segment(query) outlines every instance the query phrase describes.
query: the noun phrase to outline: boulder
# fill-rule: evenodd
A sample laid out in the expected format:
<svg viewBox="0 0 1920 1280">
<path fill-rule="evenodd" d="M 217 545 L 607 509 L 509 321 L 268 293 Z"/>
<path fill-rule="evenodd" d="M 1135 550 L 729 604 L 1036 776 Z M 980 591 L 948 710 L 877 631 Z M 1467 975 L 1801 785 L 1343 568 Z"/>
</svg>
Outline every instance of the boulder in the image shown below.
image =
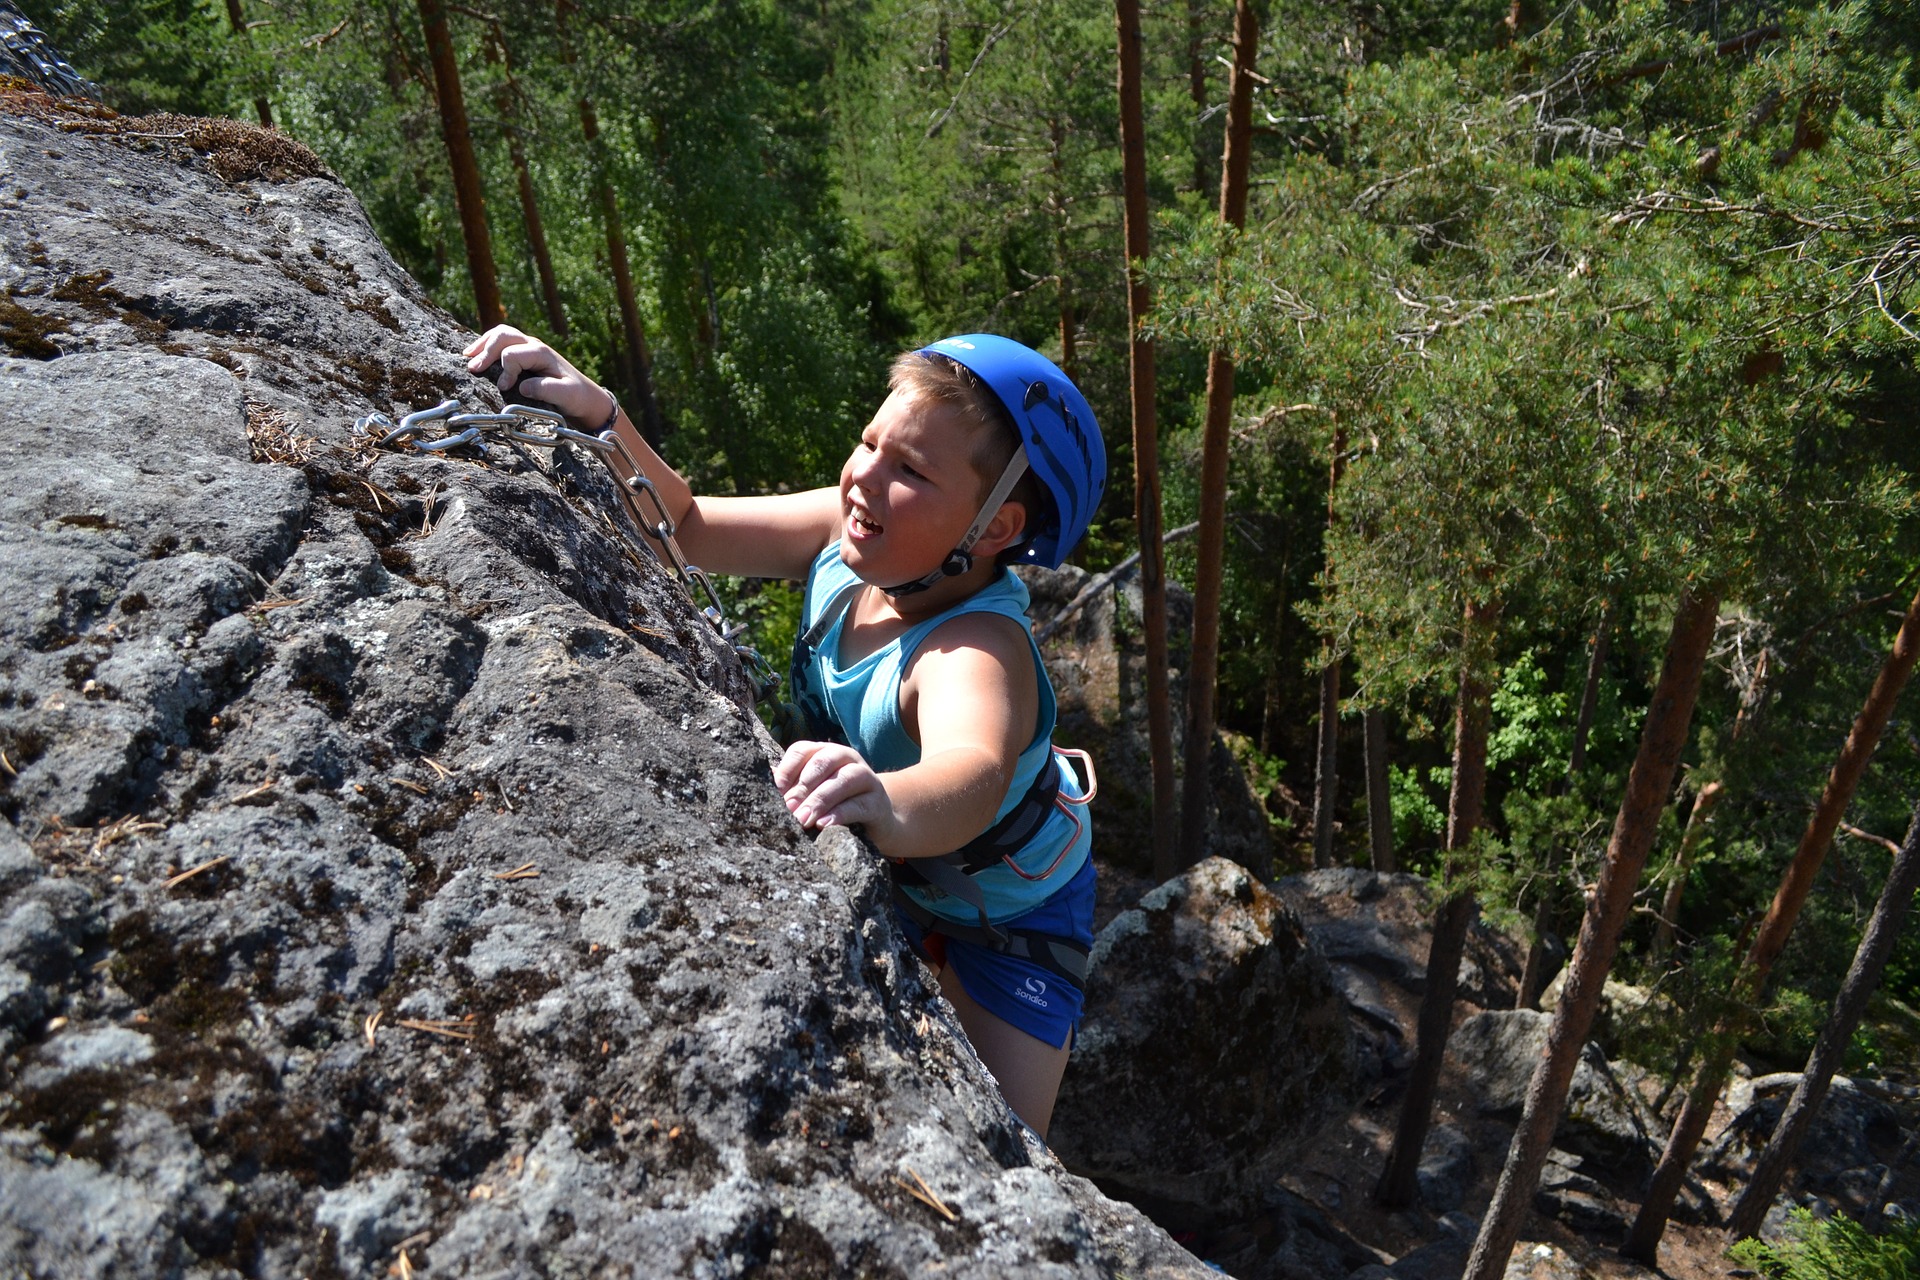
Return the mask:
<svg viewBox="0 0 1920 1280">
<path fill-rule="evenodd" d="M 1562 1249 L 1549 1243 L 1522 1241 L 1515 1246 L 1502 1280 L 1589 1280 L 1594 1273 Z"/>
<path fill-rule="evenodd" d="M 1360 970 L 1417 996 L 1425 990 L 1433 908 L 1431 885 L 1424 878 L 1406 873 L 1381 874 L 1357 867 L 1313 870 L 1278 882 L 1275 889 L 1292 905 L 1333 968 Z M 1458 974 L 1458 999 L 1481 1008 L 1511 1007 L 1525 951 L 1513 937 L 1477 918 L 1470 930 Z"/>
<path fill-rule="evenodd" d="M 1315 1205 L 1283 1189 L 1273 1188 L 1262 1211 L 1249 1222 L 1216 1234 L 1204 1248 L 1209 1262 L 1241 1280 L 1309 1280 L 1345 1276 L 1362 1267 L 1380 1265 L 1385 1256 L 1354 1239 Z"/>
<path fill-rule="evenodd" d="M 0 393 L 10 410 L 0 458 L 0 781 L 0 1257 L 19 1273 L 70 1277 L 385 1274 L 1168 1276 L 1207 1274 L 1148 1219 L 1069 1173 L 1015 1121 L 895 928 L 876 859 L 844 831 L 808 841 L 770 788 L 768 750 L 736 658 L 661 568 L 608 535 L 605 478 L 590 459 L 492 446 L 429 456 L 360 448 L 350 422 L 455 398 L 471 409 L 499 404 L 456 354 L 468 336 L 385 255 L 354 198 L 293 142 L 234 123 L 118 122 L 8 89 L 0 137 L 8 178 L 0 195 Z"/>
<path fill-rule="evenodd" d="M 1468 1134 L 1458 1125 L 1441 1122 L 1433 1125 L 1428 1133 L 1416 1171 L 1421 1203 L 1432 1212 L 1443 1214 L 1460 1209 L 1474 1177 L 1473 1146 Z"/>
<path fill-rule="evenodd" d="M 1670 1000 L 1645 988 L 1609 977 L 1605 980 L 1590 1035 L 1592 1040 L 1612 1052 L 1617 1051 L 1622 1032 L 1637 1020 L 1655 1019 L 1655 1025 L 1664 1025 L 1680 1015 Z M 1537 1003 L 1540 1010 L 1550 1013 L 1557 1009 L 1566 981 L 1567 972 L 1563 967 L 1543 990 Z"/>
<path fill-rule="evenodd" d="M 1587 1044 L 1578 1062 L 1554 1141 L 1564 1150 L 1602 1162 L 1611 1170 L 1623 1173 L 1649 1167 L 1658 1150 L 1654 1126 L 1640 1099 L 1620 1083 L 1597 1044 Z M 1552 1016 L 1533 1010 L 1506 1010 L 1474 1014 L 1458 1026 L 1449 1041 L 1448 1053 L 1484 1113 L 1517 1118 L 1523 1106 L 1530 1078 L 1543 1053 Z"/>
<path fill-rule="evenodd" d="M 1428 881 L 1410 874 L 1380 874 L 1357 868 L 1320 869 L 1277 881 L 1275 891 L 1294 909 L 1346 1003 L 1355 1038 L 1357 1076 L 1369 1083 L 1404 1072 L 1412 1062 L 1419 1001 L 1426 987 L 1426 962 L 1431 942 L 1432 897 Z M 1468 1006 L 1509 1005 L 1519 976 L 1522 951 L 1515 940 L 1477 919 L 1471 929 L 1459 972 L 1459 1000 Z"/>
<path fill-rule="evenodd" d="M 1625 1227 L 1625 1219 L 1605 1185 L 1582 1170 L 1583 1158 L 1557 1148 L 1550 1152 L 1533 1197 L 1534 1206 L 1540 1212 L 1582 1232 L 1613 1232 Z"/>
<path fill-rule="evenodd" d="M 1158 887 L 1101 931 L 1093 951 L 1086 1019 L 1065 1077 L 1050 1136 L 1065 1164 L 1140 1203 L 1170 1207 L 1188 1220 L 1211 1221 L 1260 1208 L 1268 1189 L 1288 1167 L 1300 1139 L 1352 1098 L 1356 1085 L 1344 1005 L 1291 910 L 1243 868 L 1217 857 Z"/>
<path fill-rule="evenodd" d="M 1835 1075 L 1795 1159 L 1801 1187 L 1857 1215 L 1880 1209 L 1876 1201 L 1884 1168 L 1881 1157 L 1899 1150 L 1905 1132 L 1920 1122 L 1920 1115 L 1903 1116 L 1895 1101 L 1913 1102 L 1881 1083 Z M 1733 1081 L 1722 1099 L 1733 1118 L 1706 1146 L 1699 1161 L 1702 1172 L 1721 1181 L 1744 1184 L 1772 1134 L 1801 1075 L 1795 1071 Z"/>
</svg>

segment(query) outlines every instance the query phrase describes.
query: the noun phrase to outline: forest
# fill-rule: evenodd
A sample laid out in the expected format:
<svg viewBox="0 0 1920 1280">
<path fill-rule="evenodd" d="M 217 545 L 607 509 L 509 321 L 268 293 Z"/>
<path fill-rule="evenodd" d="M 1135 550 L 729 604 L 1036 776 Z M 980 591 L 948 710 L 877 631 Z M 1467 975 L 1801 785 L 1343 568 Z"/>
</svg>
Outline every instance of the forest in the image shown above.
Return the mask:
<svg viewBox="0 0 1920 1280">
<path fill-rule="evenodd" d="M 454 315 L 539 332 L 612 389 L 698 486 L 726 493 L 829 482 L 898 350 L 957 331 L 998 330 L 1038 347 L 1074 376 L 1098 412 L 1113 463 L 1106 506 L 1075 562 L 1097 573 L 1139 553 L 1149 635 L 1189 677 L 1186 707 L 1156 685 L 1155 874 L 1169 874 L 1206 853 L 1205 751 L 1217 725 L 1267 808 L 1275 875 L 1342 864 L 1420 872 L 1444 883 L 1430 972 L 1445 972 L 1476 912 L 1534 939 L 1521 999 L 1571 950 L 1554 1043 L 1576 1053 L 1607 974 L 1657 991 L 1670 1011 L 1629 1033 L 1686 1099 L 1627 1251 L 1651 1262 L 1678 1182 L 1735 1055 L 1783 1070 L 1911 1070 L 1920 1046 L 1920 930 L 1907 921 L 1919 874 L 1920 735 L 1902 690 L 1920 647 L 1920 74 L 1920 12 L 1899 0 L 1619 0 L 1561 6 L 1487 0 L 1149 0 L 555 0 L 43 0 L 25 10 L 116 110 L 229 116 L 279 128 L 316 150 L 361 200 L 389 251 Z M 1573 1062 L 1560 1052 L 1535 1084 L 1499 1193 L 1523 1208 Z M 790 642 L 799 600 L 772 584 L 727 584 L 770 655 Z M 1378 1194 L 1407 1196 L 1425 1121 L 1410 1104 Z M 1513 1243 L 1491 1207 L 1468 1275 L 1497 1276 Z M 1164 581 L 1194 592 L 1193 634 L 1165 636 Z M 1444 1029 L 1449 983 L 1427 991 Z M 1439 1063 L 1425 1036 L 1415 1076 Z"/>
</svg>

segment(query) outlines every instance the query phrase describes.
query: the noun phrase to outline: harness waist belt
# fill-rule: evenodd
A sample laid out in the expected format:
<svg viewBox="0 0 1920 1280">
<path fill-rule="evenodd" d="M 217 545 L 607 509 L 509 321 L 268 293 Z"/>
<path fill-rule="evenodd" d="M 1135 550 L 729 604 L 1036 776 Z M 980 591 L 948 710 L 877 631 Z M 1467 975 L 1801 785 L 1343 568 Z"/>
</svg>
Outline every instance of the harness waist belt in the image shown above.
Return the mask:
<svg viewBox="0 0 1920 1280">
<path fill-rule="evenodd" d="M 964 925 L 939 917 L 895 888 L 895 903 L 922 931 L 988 947 L 1001 953 L 1030 961 L 1083 989 L 1089 968 L 1089 951 L 1071 939 L 1036 931 Z"/>
</svg>

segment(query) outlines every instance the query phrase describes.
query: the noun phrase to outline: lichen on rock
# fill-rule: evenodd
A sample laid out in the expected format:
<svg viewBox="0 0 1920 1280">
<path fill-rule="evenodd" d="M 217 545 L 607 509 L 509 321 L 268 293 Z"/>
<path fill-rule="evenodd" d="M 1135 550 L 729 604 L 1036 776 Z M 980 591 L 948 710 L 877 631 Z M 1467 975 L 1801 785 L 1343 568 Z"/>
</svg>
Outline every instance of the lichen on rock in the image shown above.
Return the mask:
<svg viewBox="0 0 1920 1280">
<path fill-rule="evenodd" d="M 328 177 L 224 167 L 193 132 L 151 148 L 16 105 L 0 119 L 0 290 L 8 299 L 0 388 L 12 413 L 0 450 L 0 579 L 13 606 L 0 623 L 0 1256 L 31 1275 L 383 1274 L 401 1258 L 436 1274 L 759 1275 L 1175 1276 L 1205 1274 L 1163 1231 L 1072 1175 L 1017 1125 L 892 925 L 873 856 L 843 831 L 809 842 L 783 810 L 737 663 L 669 577 L 607 535 L 595 466 L 508 451 L 425 458 L 357 448 L 349 423 L 454 397 L 475 409 L 499 403 L 456 356 L 465 336 L 384 254 L 352 196 Z M 950 1221 L 908 1190 L 917 1176 L 955 1213 Z"/>
</svg>

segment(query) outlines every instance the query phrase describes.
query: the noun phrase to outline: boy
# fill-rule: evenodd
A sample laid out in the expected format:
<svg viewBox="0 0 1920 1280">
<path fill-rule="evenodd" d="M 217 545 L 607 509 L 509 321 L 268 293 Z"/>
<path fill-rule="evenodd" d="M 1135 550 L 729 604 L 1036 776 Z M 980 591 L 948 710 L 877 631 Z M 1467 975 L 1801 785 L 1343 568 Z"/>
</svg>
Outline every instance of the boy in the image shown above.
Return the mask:
<svg viewBox="0 0 1920 1280">
<path fill-rule="evenodd" d="M 795 648 L 794 693 L 811 726 L 773 770 L 789 809 L 804 827 L 856 826 L 890 862 L 903 927 L 935 971 L 974 1047 L 1018 1116 L 1044 1138 L 1080 1011 L 1094 896 L 1088 823 L 1073 810 L 1092 797 L 1051 748 L 1055 702 L 1026 618 L 1027 592 L 1003 565 L 1020 561 L 1056 566 L 1079 541 L 1104 489 L 1105 451 L 1090 408 L 1069 379 L 1037 352 L 992 334 L 949 338 L 894 362 L 890 394 L 865 429 L 835 486 L 794 494 L 739 498 L 700 497 L 643 442 L 615 400 L 540 341 L 498 326 L 465 349 L 471 371 L 501 365 L 500 386 L 552 405 L 590 431 L 617 430 L 658 489 L 688 559 L 711 572 L 806 580 L 805 631 Z"/>
</svg>

